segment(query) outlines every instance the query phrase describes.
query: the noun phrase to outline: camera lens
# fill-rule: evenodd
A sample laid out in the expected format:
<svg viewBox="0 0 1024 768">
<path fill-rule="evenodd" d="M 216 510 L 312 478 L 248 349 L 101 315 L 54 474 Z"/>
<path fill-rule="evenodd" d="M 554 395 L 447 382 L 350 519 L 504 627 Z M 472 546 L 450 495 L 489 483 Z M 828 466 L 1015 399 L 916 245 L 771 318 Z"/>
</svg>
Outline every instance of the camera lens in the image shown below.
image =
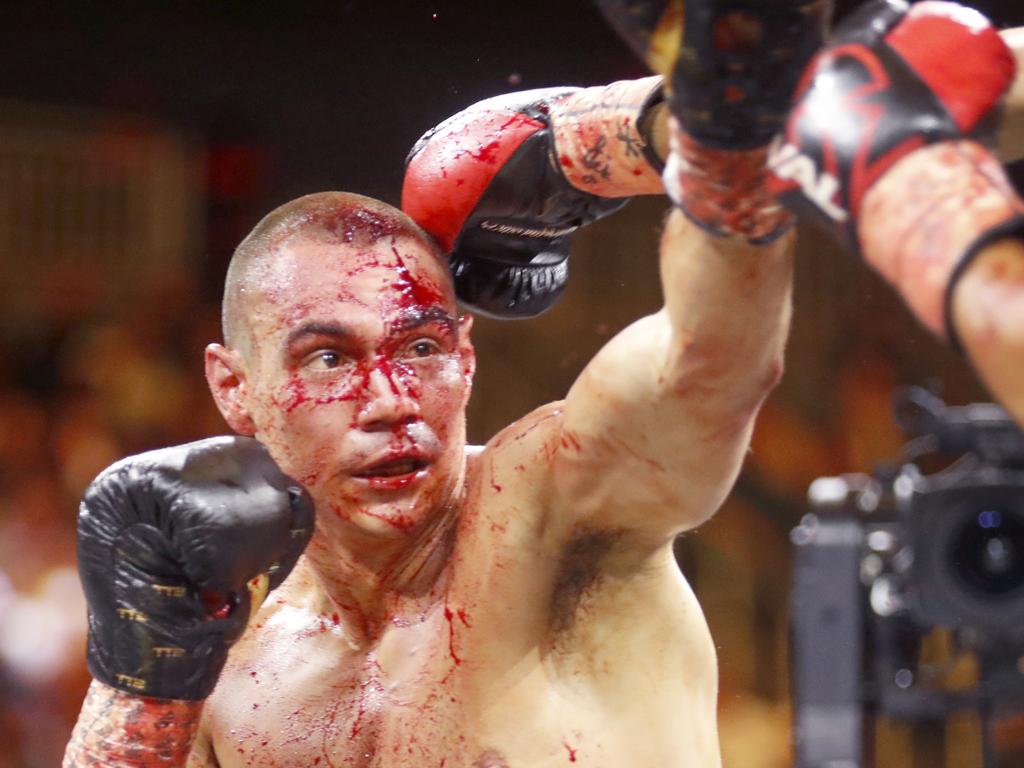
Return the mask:
<svg viewBox="0 0 1024 768">
<path fill-rule="evenodd" d="M 980 595 L 1002 596 L 1024 585 L 1024 522 L 1016 515 L 1000 509 L 983 509 L 973 515 L 967 516 L 963 523 L 950 539 L 950 560 L 954 572 L 964 585 Z"/>
</svg>

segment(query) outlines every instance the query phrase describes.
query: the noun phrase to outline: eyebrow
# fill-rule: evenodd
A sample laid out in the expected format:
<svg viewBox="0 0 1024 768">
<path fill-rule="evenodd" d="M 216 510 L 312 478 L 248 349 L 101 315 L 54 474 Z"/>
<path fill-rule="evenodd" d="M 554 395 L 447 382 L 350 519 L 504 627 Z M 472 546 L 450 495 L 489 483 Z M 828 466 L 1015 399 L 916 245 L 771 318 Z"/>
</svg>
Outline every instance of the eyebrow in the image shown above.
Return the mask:
<svg viewBox="0 0 1024 768">
<path fill-rule="evenodd" d="M 434 305 L 426 307 L 414 307 L 403 310 L 400 314 L 390 325 L 390 332 L 403 332 L 415 329 L 431 323 L 439 323 L 445 326 L 450 333 L 455 334 L 458 323 L 452 315 L 439 305 Z"/>
<path fill-rule="evenodd" d="M 329 337 L 342 339 L 351 337 L 355 335 L 350 328 L 339 323 L 329 322 L 309 321 L 304 323 L 289 333 L 285 342 L 285 348 L 290 348 L 301 339 L 312 336 L 319 337 Z"/>
<path fill-rule="evenodd" d="M 410 308 L 402 311 L 389 327 L 389 333 L 406 332 L 436 322 L 445 326 L 450 333 L 455 334 L 458 324 L 454 317 L 438 304 L 424 308 Z M 336 322 L 311 320 L 304 323 L 290 332 L 286 338 L 284 346 L 289 349 L 301 340 L 310 337 L 327 337 L 340 340 L 350 339 L 358 335 L 349 327 Z"/>
</svg>

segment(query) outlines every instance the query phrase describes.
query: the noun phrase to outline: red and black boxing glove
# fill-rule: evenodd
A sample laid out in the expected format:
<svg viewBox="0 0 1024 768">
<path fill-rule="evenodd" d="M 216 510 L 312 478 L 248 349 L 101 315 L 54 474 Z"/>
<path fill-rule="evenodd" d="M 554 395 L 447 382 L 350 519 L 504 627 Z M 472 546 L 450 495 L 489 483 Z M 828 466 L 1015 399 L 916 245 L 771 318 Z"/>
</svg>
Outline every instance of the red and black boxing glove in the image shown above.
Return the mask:
<svg viewBox="0 0 1024 768">
<path fill-rule="evenodd" d="M 553 88 L 516 93 L 481 101 L 433 128 L 416 143 L 407 160 L 401 208 L 436 239 L 449 258 L 458 300 L 484 315 L 501 318 L 532 318 L 552 306 L 566 286 L 571 236 L 580 228 L 621 208 L 632 194 L 661 192 L 660 163 L 649 137 L 649 115 L 662 98 L 659 78 L 617 83 L 605 88 Z"/>
<path fill-rule="evenodd" d="M 952 334 L 947 307 L 954 283 L 974 253 L 991 240 L 1024 230 L 1024 208 L 996 159 L 985 149 L 997 126 L 1001 100 L 1015 76 L 1015 61 L 992 24 L 977 11 L 954 3 L 929 0 L 912 6 L 902 0 L 876 0 L 849 18 L 807 69 L 784 133 L 774 143 L 770 159 L 774 186 L 782 201 L 799 215 L 823 225 L 894 284 L 923 323 L 939 335 Z"/>
</svg>

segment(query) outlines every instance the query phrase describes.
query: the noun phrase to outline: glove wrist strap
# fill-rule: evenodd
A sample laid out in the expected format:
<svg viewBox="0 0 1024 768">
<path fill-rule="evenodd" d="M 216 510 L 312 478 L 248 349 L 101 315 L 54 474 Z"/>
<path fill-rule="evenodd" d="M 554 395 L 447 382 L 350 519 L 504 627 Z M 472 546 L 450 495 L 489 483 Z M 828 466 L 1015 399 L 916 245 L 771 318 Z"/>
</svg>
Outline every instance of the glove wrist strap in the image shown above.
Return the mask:
<svg viewBox="0 0 1024 768">
<path fill-rule="evenodd" d="M 769 176 L 766 163 L 768 147 L 745 150 L 725 150 L 705 147 L 682 130 L 674 117 L 669 122 L 671 152 L 664 174 L 664 185 L 671 199 L 690 219 L 707 231 L 720 236 L 742 236 L 755 245 L 775 241 L 792 227 L 794 217 L 778 203 L 768 184 Z"/>
<path fill-rule="evenodd" d="M 653 145 L 650 118 L 655 106 L 663 101 L 662 78 L 653 76 L 637 80 L 621 81 L 605 86 L 585 88 L 553 101 L 550 108 L 551 127 L 557 161 L 566 180 L 576 188 L 589 194 L 608 198 L 628 197 L 641 194 L 661 194 L 663 190 L 661 178 L 662 163 Z"/>
<path fill-rule="evenodd" d="M 870 189 L 864 199 L 858 223 L 858 238 L 865 260 L 895 287 L 921 322 L 939 336 L 953 337 L 948 318 L 948 302 L 954 285 L 970 258 L 992 239 L 1024 231 L 1024 204 L 1015 192 L 999 162 L 981 145 L 968 139 L 930 145 L 905 156 Z"/>
</svg>

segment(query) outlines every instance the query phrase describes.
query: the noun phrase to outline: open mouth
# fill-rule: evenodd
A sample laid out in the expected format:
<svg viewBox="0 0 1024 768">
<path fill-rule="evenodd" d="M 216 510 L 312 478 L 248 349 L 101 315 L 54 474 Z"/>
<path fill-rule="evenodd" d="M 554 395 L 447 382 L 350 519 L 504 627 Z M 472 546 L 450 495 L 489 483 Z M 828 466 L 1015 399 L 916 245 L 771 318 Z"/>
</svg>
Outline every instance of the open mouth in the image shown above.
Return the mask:
<svg viewBox="0 0 1024 768">
<path fill-rule="evenodd" d="M 355 473 L 355 477 L 366 479 L 387 478 L 399 477 L 416 473 L 427 467 L 429 462 L 421 459 L 411 458 L 398 458 L 377 463 L 360 472 Z"/>
</svg>

